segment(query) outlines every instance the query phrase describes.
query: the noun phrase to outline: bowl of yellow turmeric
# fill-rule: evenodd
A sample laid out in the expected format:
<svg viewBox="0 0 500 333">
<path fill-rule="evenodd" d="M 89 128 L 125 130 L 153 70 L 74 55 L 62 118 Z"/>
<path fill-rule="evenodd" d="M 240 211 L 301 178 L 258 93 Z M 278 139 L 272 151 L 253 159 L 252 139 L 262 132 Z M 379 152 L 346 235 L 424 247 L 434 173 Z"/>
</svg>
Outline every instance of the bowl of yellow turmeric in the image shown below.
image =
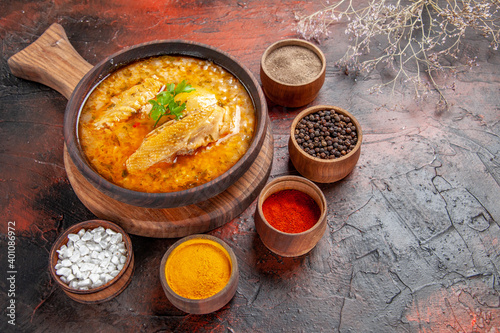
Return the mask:
<svg viewBox="0 0 500 333">
<path fill-rule="evenodd" d="M 186 236 L 173 244 L 163 256 L 160 267 L 160 278 L 163 289 L 169 301 L 176 307 L 185 312 L 193 314 L 205 314 L 214 312 L 225 306 L 233 297 L 236 291 L 239 278 L 237 259 L 231 248 L 223 241 L 216 237 L 203 234 Z"/>
</svg>

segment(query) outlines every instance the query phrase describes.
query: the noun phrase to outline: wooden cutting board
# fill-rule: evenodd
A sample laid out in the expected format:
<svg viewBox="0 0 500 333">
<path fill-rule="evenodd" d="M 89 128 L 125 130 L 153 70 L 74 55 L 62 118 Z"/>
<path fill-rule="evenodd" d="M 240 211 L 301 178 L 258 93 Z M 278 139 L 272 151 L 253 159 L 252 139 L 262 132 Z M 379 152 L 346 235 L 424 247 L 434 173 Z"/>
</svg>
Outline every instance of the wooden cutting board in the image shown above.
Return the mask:
<svg viewBox="0 0 500 333">
<path fill-rule="evenodd" d="M 273 155 L 273 139 L 270 127 L 268 127 L 265 139 L 257 158 L 246 172 L 226 190 L 218 195 L 208 200 L 194 204 L 181 207 L 161 209 L 146 208 L 129 205 L 111 198 L 98 190 L 86 180 L 73 163 L 65 147 L 64 152 L 64 162 L 66 171 L 71 184 L 75 192 L 84 205 L 99 218 L 118 223 L 123 229 L 129 233 L 141 236 L 163 238 L 175 238 L 197 233 L 203 233 L 218 227 L 232 220 L 247 208 L 259 194 L 267 181 L 271 170 Z M 56 90 L 69 99 L 73 91 L 83 77 L 93 66 L 85 61 L 74 49 L 70 43 L 63 28 L 58 24 L 53 24 L 39 39 L 20 52 L 11 57 L 8 62 L 13 74 L 22 78 L 42 83 Z"/>
</svg>

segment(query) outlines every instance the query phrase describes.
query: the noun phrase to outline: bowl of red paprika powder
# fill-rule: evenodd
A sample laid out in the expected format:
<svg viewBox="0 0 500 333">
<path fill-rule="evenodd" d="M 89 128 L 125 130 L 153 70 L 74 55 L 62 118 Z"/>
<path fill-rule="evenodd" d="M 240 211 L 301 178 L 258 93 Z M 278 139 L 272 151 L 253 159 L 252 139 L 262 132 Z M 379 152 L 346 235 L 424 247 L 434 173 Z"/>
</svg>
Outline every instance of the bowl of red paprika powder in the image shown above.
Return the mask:
<svg viewBox="0 0 500 333">
<path fill-rule="evenodd" d="M 319 187 L 307 179 L 297 176 L 284 176 L 275 179 L 267 184 L 262 190 L 258 200 L 255 216 L 255 226 L 260 237 L 265 246 L 273 252 L 284 257 L 294 257 L 304 255 L 313 249 L 322 237 L 326 229 L 326 221 L 327 203 L 323 193 Z"/>
</svg>

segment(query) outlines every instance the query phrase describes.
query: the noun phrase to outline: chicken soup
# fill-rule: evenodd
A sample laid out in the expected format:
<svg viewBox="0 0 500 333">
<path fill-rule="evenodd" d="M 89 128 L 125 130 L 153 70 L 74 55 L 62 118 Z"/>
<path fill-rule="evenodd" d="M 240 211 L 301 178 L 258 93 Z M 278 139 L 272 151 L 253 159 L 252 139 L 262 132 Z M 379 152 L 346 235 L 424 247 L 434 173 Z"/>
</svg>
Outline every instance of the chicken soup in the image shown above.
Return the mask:
<svg viewBox="0 0 500 333">
<path fill-rule="evenodd" d="M 135 62 L 112 73 L 93 90 L 82 109 L 79 122 L 79 138 L 82 149 L 91 166 L 104 178 L 121 187 L 142 192 L 172 192 L 192 188 L 208 182 L 226 172 L 244 155 L 251 143 L 254 134 L 255 112 L 251 98 L 238 79 L 221 67 L 209 61 L 185 56 L 161 56 Z"/>
</svg>

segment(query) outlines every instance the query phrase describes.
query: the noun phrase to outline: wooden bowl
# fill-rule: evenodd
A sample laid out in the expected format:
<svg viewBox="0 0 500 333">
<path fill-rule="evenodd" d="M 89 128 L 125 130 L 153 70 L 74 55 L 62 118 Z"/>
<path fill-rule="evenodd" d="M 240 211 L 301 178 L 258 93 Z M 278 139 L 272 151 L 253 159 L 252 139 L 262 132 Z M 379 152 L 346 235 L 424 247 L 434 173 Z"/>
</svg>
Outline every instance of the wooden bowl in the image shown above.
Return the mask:
<svg viewBox="0 0 500 333">
<path fill-rule="evenodd" d="M 304 255 L 313 249 L 322 237 L 326 229 L 327 202 L 324 195 L 319 187 L 312 182 L 302 177 L 296 176 L 285 176 L 274 179 L 266 185 L 259 196 L 254 219 L 257 231 L 262 241 L 267 248 L 273 252 L 284 257 L 294 257 Z M 262 207 L 265 200 L 274 193 L 289 189 L 298 190 L 307 194 L 317 203 L 321 211 L 320 217 L 317 223 L 309 229 L 300 233 L 285 233 L 275 228 L 265 219 Z"/>
<path fill-rule="evenodd" d="M 160 273 L 160 279 L 164 292 L 171 303 L 179 309 L 185 312 L 193 314 L 207 314 L 218 310 L 227 304 L 233 297 L 236 291 L 239 279 L 239 270 L 236 256 L 230 247 L 223 241 L 216 237 L 204 234 L 197 234 L 182 238 L 172 245 L 163 256 L 159 269 Z M 224 288 L 212 296 L 201 299 L 192 299 L 181 296 L 174 291 L 170 286 L 167 280 L 165 269 L 167 262 L 174 251 L 182 245 L 191 240 L 208 241 L 219 245 L 226 251 L 232 266 L 230 277 Z"/>
<path fill-rule="evenodd" d="M 268 125 L 267 105 L 261 89 L 251 72 L 238 61 L 229 55 L 212 47 L 194 42 L 180 41 L 158 41 L 141 44 L 122 50 L 102 61 L 90 70 L 83 78 L 76 87 L 70 98 L 66 108 L 64 123 L 64 135 L 68 153 L 79 172 L 98 190 L 112 198 L 134 206 L 153 208 L 169 208 L 185 206 L 205 201 L 221 193 L 241 177 L 250 167 L 258 155 L 265 139 Z M 254 137 L 246 153 L 238 162 L 222 175 L 206 183 L 193 188 L 181 191 L 166 193 L 148 193 L 131 190 L 118 186 L 108 181 L 95 171 L 88 162 L 80 146 L 77 132 L 80 111 L 90 91 L 105 77 L 116 69 L 134 61 L 160 55 L 179 55 L 207 59 L 222 67 L 239 79 L 246 89 L 254 103 L 256 118 Z"/>
<path fill-rule="evenodd" d="M 65 112 L 64 125 L 64 135 L 67 151 L 78 172 L 98 191 L 113 199 L 141 208 L 169 208 L 182 207 L 205 201 L 223 192 L 245 174 L 259 155 L 266 138 L 269 120 L 265 96 L 258 82 L 247 68 L 235 58 L 213 47 L 199 43 L 179 40 L 163 40 L 144 43 L 125 48 L 103 60 L 94 66 L 86 62 L 75 50 L 70 43 L 62 26 L 55 23 L 33 43 L 7 60 L 13 75 L 45 84 L 55 89 L 69 99 Z M 244 156 L 224 174 L 207 183 L 187 190 L 168 193 L 147 193 L 125 189 L 106 180 L 94 170 L 88 162 L 80 146 L 77 130 L 81 110 L 90 92 L 108 75 L 119 68 L 136 61 L 162 55 L 185 56 L 208 60 L 230 72 L 242 83 L 253 101 L 256 115 L 256 121 L 253 140 Z"/>
<path fill-rule="evenodd" d="M 261 59 L 260 74 L 263 90 L 268 99 L 279 105 L 289 107 L 300 107 L 306 105 L 314 100 L 317 96 L 325 80 L 326 64 L 326 59 L 323 53 L 318 47 L 311 43 L 300 39 L 286 39 L 277 42 L 268 47 L 263 54 Z M 321 62 L 322 66 L 318 74 L 314 77 L 303 83 L 294 84 L 282 82 L 274 76 L 271 70 L 266 64 L 266 60 L 271 53 L 277 49 L 286 46 L 298 46 L 303 47 L 312 51 L 318 56 Z"/>
<path fill-rule="evenodd" d="M 134 256 L 131 239 L 125 231 L 117 225 L 108 221 L 102 220 L 89 220 L 74 225 L 70 227 L 59 236 L 54 243 L 51 249 L 49 259 L 49 270 L 54 280 L 70 298 L 78 302 L 88 304 L 94 304 L 109 301 L 124 291 L 131 281 L 134 269 Z M 91 230 L 101 226 L 106 229 L 110 229 L 114 231 L 122 234 L 122 239 L 127 250 L 127 258 L 123 268 L 117 276 L 107 283 L 99 287 L 87 290 L 81 290 L 69 287 L 66 283 L 64 283 L 56 273 L 55 266 L 58 260 L 58 251 L 64 245 L 68 244 L 68 235 L 77 233 L 82 229 Z"/>
<path fill-rule="evenodd" d="M 322 183 L 330 183 L 338 181 L 349 175 L 354 168 L 359 158 L 361 152 L 362 136 L 362 130 L 360 125 L 356 118 L 349 112 L 339 107 L 327 105 L 318 105 L 306 109 L 297 115 L 293 122 L 290 129 L 290 136 L 288 145 L 289 155 L 292 162 L 299 173 L 305 177 L 315 182 Z M 296 126 L 301 119 L 310 114 L 322 110 L 333 110 L 338 113 L 349 117 L 356 128 L 358 140 L 353 150 L 344 156 L 334 159 L 323 159 L 315 157 L 307 153 L 300 147 L 295 138 L 294 133 Z"/>
</svg>

